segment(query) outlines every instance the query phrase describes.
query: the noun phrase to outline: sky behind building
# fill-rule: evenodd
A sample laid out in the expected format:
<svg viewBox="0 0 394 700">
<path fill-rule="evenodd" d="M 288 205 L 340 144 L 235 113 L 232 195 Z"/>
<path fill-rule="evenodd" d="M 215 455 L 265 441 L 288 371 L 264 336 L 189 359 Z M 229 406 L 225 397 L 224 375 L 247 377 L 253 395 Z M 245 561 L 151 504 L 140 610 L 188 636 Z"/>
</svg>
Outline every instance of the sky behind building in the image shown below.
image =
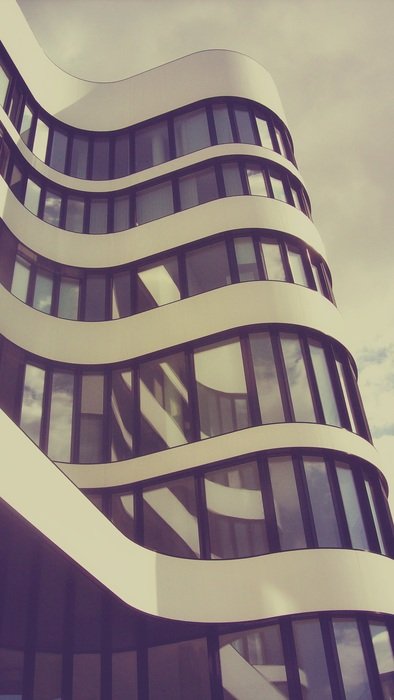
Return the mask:
<svg viewBox="0 0 394 700">
<path fill-rule="evenodd" d="M 326 245 L 338 305 L 348 326 L 350 342 L 359 368 L 359 381 L 375 443 L 381 451 L 388 471 L 394 472 L 390 457 L 394 451 L 394 251 L 391 205 L 391 183 L 394 158 L 392 132 L 394 101 L 392 97 L 394 2 L 388 0 L 200 0 L 91 0 L 17 0 L 46 54 L 65 71 L 90 80 L 107 81 L 121 79 L 192 52 L 212 48 L 228 48 L 246 53 L 264 65 L 272 75 L 281 95 L 294 141 L 297 160 L 311 197 L 314 219 Z"/>
</svg>

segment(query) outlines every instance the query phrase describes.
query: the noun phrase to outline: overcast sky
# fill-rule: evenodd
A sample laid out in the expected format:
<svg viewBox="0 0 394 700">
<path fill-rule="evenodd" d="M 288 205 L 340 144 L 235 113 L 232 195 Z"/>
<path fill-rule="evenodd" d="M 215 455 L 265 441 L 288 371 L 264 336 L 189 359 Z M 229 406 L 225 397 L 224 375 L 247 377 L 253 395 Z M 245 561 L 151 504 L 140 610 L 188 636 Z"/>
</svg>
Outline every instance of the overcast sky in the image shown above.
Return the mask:
<svg viewBox="0 0 394 700">
<path fill-rule="evenodd" d="M 228 48 L 246 53 L 264 65 L 271 73 L 279 89 L 295 144 L 297 161 L 311 197 L 314 219 L 326 245 L 338 305 L 348 325 L 359 370 L 359 381 L 375 442 L 386 461 L 386 469 L 394 473 L 391 456 L 394 452 L 394 269 L 393 217 L 390 205 L 394 156 L 393 138 L 394 110 L 393 87 L 394 1 L 387 0 L 66 0 L 17 0 L 46 54 L 62 68 L 75 75 L 93 80 L 106 81 L 124 78 L 194 51 L 211 48 Z"/>
</svg>

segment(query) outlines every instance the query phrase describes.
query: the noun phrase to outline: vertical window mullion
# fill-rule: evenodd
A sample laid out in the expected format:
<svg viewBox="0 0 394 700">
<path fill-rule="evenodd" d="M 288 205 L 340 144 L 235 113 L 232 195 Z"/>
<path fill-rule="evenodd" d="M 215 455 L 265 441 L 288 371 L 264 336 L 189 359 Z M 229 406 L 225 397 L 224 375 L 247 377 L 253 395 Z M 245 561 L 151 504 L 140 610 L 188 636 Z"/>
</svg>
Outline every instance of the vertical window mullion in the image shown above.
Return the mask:
<svg viewBox="0 0 394 700">
<path fill-rule="evenodd" d="M 327 364 L 335 397 L 342 426 L 349 430 L 352 429 L 346 405 L 344 394 L 338 373 L 336 362 L 335 351 L 330 343 L 325 349 L 325 354 L 327 358 Z"/>
<path fill-rule="evenodd" d="M 196 498 L 197 515 L 197 521 L 199 537 L 200 555 L 201 559 L 210 559 L 210 554 L 211 550 L 208 518 L 206 497 L 204 479 L 204 473 L 200 472 L 194 477 Z"/>
<path fill-rule="evenodd" d="M 265 456 L 261 456 L 258 460 L 258 464 L 260 479 L 262 494 L 263 505 L 266 523 L 267 539 L 270 552 L 277 552 L 281 550 L 277 522 L 272 488 L 267 459 Z"/>
<path fill-rule="evenodd" d="M 208 127 L 210 139 L 210 144 L 213 145 L 217 145 L 217 140 L 215 127 L 214 122 L 212 106 L 212 102 L 205 105 L 206 114 L 207 116 Z"/>
<path fill-rule="evenodd" d="M 302 460 L 297 454 L 293 456 L 294 471 L 297 490 L 306 541 L 307 548 L 315 548 L 319 546 L 316 531 L 310 497 L 305 474 L 304 467 Z"/>
<path fill-rule="evenodd" d="M 71 461 L 77 463 L 79 460 L 79 448 L 80 438 L 81 406 L 82 392 L 81 388 L 82 382 L 82 376 L 80 370 L 74 374 L 74 397 L 73 410 L 72 429 L 71 452 Z"/>
<path fill-rule="evenodd" d="M 358 616 L 357 620 L 357 624 L 361 642 L 361 646 L 364 658 L 369 683 L 373 700 L 385 700 L 381 686 L 378 668 L 368 623 L 365 617 Z"/>
<path fill-rule="evenodd" d="M 240 335 L 240 343 L 243 363 L 247 394 L 248 401 L 252 425 L 261 425 L 262 421 L 259 404 L 257 388 L 250 345 L 249 337 L 246 335 Z"/>
<path fill-rule="evenodd" d="M 280 623 L 280 627 L 282 643 L 288 686 L 291 690 L 291 700 L 303 700 L 303 696 L 301 686 L 297 664 L 296 652 L 290 619 L 283 618 Z"/>
<path fill-rule="evenodd" d="M 376 553 L 381 553 L 380 547 L 373 518 L 364 480 L 363 470 L 352 467 L 358 500 L 359 500 L 361 511 L 370 550 Z"/>
<path fill-rule="evenodd" d="M 282 349 L 279 337 L 277 331 L 271 331 L 271 339 L 275 360 L 282 402 L 286 422 L 295 422 L 295 417 L 294 408 L 292 402 L 290 388 Z"/>
<path fill-rule="evenodd" d="M 323 613 L 320 617 L 320 624 L 327 665 L 328 673 L 331 685 L 334 700 L 346 700 L 344 688 L 341 674 L 338 655 L 335 640 L 331 617 L 328 615 Z"/>
<path fill-rule="evenodd" d="M 45 376 L 42 411 L 40 438 L 40 448 L 47 454 L 48 448 L 49 422 L 51 406 L 52 382 L 54 367 L 46 369 Z"/>
<path fill-rule="evenodd" d="M 300 336 L 302 350 L 305 362 L 305 366 L 310 387 L 314 408 L 318 423 L 325 424 L 325 421 L 323 408 L 317 381 L 313 365 L 308 341 L 304 336 Z M 325 347 L 323 346 L 323 352 L 325 351 Z"/>
<path fill-rule="evenodd" d="M 201 429 L 199 409 L 196 378 L 194 358 L 194 349 L 185 350 L 185 360 L 186 374 L 188 379 L 190 412 L 191 424 L 192 422 L 191 431 L 191 441 L 195 441 L 200 440 Z"/>
<path fill-rule="evenodd" d="M 289 260 L 288 251 L 287 247 L 284 241 L 280 239 L 279 243 L 279 247 L 284 268 L 285 272 L 286 281 L 294 284 L 294 277 L 291 268 Z"/>
</svg>

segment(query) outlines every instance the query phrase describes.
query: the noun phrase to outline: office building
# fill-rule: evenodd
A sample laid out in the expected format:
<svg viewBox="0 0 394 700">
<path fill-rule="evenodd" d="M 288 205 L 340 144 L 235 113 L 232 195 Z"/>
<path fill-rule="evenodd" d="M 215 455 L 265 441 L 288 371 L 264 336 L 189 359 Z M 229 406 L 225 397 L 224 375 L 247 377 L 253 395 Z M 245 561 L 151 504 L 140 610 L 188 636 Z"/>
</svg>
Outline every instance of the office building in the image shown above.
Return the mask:
<svg viewBox="0 0 394 700">
<path fill-rule="evenodd" d="M 8 21 L 3 23 L 0 74 L 1 167 L 0 192 L 0 375 L 2 467 L 1 471 L 0 700 L 68 700 L 388 700 L 394 698 L 393 631 L 393 533 L 385 479 L 380 469 L 357 387 L 357 372 L 342 318 L 336 308 L 326 253 L 312 219 L 309 197 L 296 164 L 292 140 L 277 92 L 268 73 L 250 58 L 231 51 L 213 50 L 190 55 L 118 83 L 92 83 L 67 75 L 44 55 L 16 6 L 9 3 Z"/>
</svg>

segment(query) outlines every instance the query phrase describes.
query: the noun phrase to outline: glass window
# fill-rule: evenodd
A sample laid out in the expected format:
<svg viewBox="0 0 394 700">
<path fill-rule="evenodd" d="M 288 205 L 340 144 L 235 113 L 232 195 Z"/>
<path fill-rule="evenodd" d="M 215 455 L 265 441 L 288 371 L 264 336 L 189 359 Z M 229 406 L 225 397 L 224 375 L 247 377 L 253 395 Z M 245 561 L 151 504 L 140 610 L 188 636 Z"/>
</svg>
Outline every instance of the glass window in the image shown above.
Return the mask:
<svg viewBox="0 0 394 700">
<path fill-rule="evenodd" d="M 336 364 L 337 368 L 344 399 L 352 432 L 358 432 L 356 418 L 354 409 L 353 404 L 349 390 L 344 365 L 342 361 L 336 360 Z"/>
<path fill-rule="evenodd" d="M 179 185 L 181 205 L 182 210 L 216 199 L 218 196 L 218 191 L 215 170 L 211 167 L 193 173 L 179 178 Z"/>
<path fill-rule="evenodd" d="M 112 494 L 111 499 L 111 519 L 115 526 L 126 536 L 131 540 L 135 540 L 135 518 L 134 495 L 131 493 L 121 493 L 119 494 Z"/>
<path fill-rule="evenodd" d="M 85 203 L 83 199 L 72 196 L 69 196 L 67 200 L 66 218 L 66 222 L 65 226 L 66 230 L 72 231 L 80 233 L 83 232 L 84 224 L 84 213 Z"/>
<path fill-rule="evenodd" d="M 334 632 L 340 667 L 344 688 L 346 700 L 373 700 L 369 684 L 368 677 L 357 624 L 356 620 L 350 619 L 342 619 L 338 618 L 333 620 Z"/>
<path fill-rule="evenodd" d="M 186 253 L 186 263 L 188 290 L 190 296 L 227 285 L 231 283 L 230 273 L 226 246 L 225 242 L 221 241 Z"/>
<path fill-rule="evenodd" d="M 72 143 L 70 174 L 74 177 L 85 179 L 87 176 L 88 149 L 89 145 L 88 138 L 83 136 L 74 136 Z"/>
<path fill-rule="evenodd" d="M 62 277 L 60 281 L 59 299 L 58 308 L 58 316 L 62 318 L 75 320 L 78 319 L 80 284 L 78 279 L 74 279 L 70 277 Z"/>
<path fill-rule="evenodd" d="M 93 140 L 92 174 L 92 179 L 97 180 L 105 180 L 109 178 L 109 140 L 106 138 L 101 138 L 96 136 Z"/>
<path fill-rule="evenodd" d="M 163 358 L 142 364 L 140 368 L 140 402 L 141 424 L 141 453 L 145 454 L 187 443 L 191 436 L 191 424 L 185 358 L 183 353 L 178 353 Z"/>
<path fill-rule="evenodd" d="M 337 474 L 346 516 L 352 547 L 356 549 L 369 550 L 368 541 L 363 520 L 362 513 L 359 502 L 353 473 L 349 465 L 343 463 L 337 462 L 336 467 Z"/>
<path fill-rule="evenodd" d="M 387 627 L 384 622 L 369 622 L 369 627 L 371 635 L 381 684 L 383 693 L 384 700 L 391 700 L 394 696 L 394 661 L 393 652 Z"/>
<path fill-rule="evenodd" d="M 41 161 L 45 162 L 49 131 L 48 127 L 41 119 L 37 118 L 35 134 L 32 151 Z"/>
<path fill-rule="evenodd" d="M 170 181 L 164 181 L 159 184 L 137 191 L 135 200 L 136 202 L 136 226 L 154 220 L 172 214 L 174 210 L 173 200 L 172 185 Z"/>
<path fill-rule="evenodd" d="M 24 384 L 21 415 L 20 426 L 35 443 L 39 445 L 41 424 L 45 373 L 43 369 L 27 364 L 25 371 Z"/>
<path fill-rule="evenodd" d="M 132 381 L 133 377 L 131 370 L 113 370 L 112 375 L 111 406 L 111 461 L 118 461 L 131 458 L 133 450 L 133 385 Z"/>
<path fill-rule="evenodd" d="M 317 457 L 310 458 L 305 456 L 303 461 L 315 528 L 318 546 L 321 547 L 340 547 L 341 543 L 331 489 L 327 472 L 327 468 L 324 459 Z"/>
<path fill-rule="evenodd" d="M 269 551 L 266 528 L 265 518 L 257 466 L 255 462 L 250 462 L 235 467 L 211 471 L 205 474 L 204 482 L 209 525 L 209 535 L 211 558 L 216 559 L 222 559 L 255 556 Z"/>
<path fill-rule="evenodd" d="M 324 288 L 323 283 L 323 279 L 321 275 L 320 267 L 319 265 L 312 262 L 311 263 L 312 271 L 315 283 L 317 289 L 322 295 L 327 296 L 327 294 Z"/>
<path fill-rule="evenodd" d="M 11 190 L 16 197 L 22 202 L 23 185 L 24 179 L 22 174 L 19 168 L 14 164 L 12 171 L 9 184 Z"/>
<path fill-rule="evenodd" d="M 22 700 L 23 685 L 24 651 L 10 649 L 0 648 L 0 696 L 1 700 Z"/>
<path fill-rule="evenodd" d="M 375 492 L 370 478 L 366 477 L 364 480 L 365 485 L 368 499 L 373 519 L 381 553 L 386 554 L 388 553 L 384 542 L 384 538 L 380 523 L 378 512 L 377 504 L 375 500 Z"/>
<path fill-rule="evenodd" d="M 14 126 L 18 127 L 21 111 L 22 107 L 23 97 L 18 85 L 14 83 L 9 104 L 7 111 Z"/>
<path fill-rule="evenodd" d="M 219 343 L 205 347 L 195 352 L 194 357 L 200 421 L 200 435 L 202 439 L 244 428 L 250 426 L 249 406 L 240 344 L 237 339 L 223 343 Z"/>
<path fill-rule="evenodd" d="M 281 201 L 286 202 L 288 201 L 287 198 L 283 181 L 282 179 L 270 173 L 270 180 L 273 192 L 274 198 Z"/>
<path fill-rule="evenodd" d="M 274 149 L 270 132 L 267 121 L 263 118 L 259 116 L 256 116 L 256 122 L 261 143 L 262 146 L 273 150 Z"/>
<path fill-rule="evenodd" d="M 254 132 L 251 115 L 247 107 L 242 107 L 240 106 L 235 108 L 234 112 L 239 135 L 239 139 L 242 143 L 257 144 L 256 136 Z"/>
<path fill-rule="evenodd" d="M 279 625 L 270 625 L 264 627 L 242 632 L 228 634 L 219 636 L 219 649 L 222 680 L 225 700 L 260 700 L 272 698 L 285 699 L 289 698 L 288 684 Z"/>
<path fill-rule="evenodd" d="M 286 281 L 287 279 L 280 246 L 278 242 L 273 240 L 261 240 L 261 251 L 265 266 L 267 277 L 270 280 Z"/>
<path fill-rule="evenodd" d="M 96 233 L 96 234 L 108 232 L 108 200 L 103 198 L 92 198 L 90 202 L 89 233 Z"/>
<path fill-rule="evenodd" d="M 5 179 L 10 159 L 10 149 L 3 139 L 0 151 L 0 176 Z"/>
<path fill-rule="evenodd" d="M 143 516 L 144 546 L 159 552 L 170 555 L 188 558 L 199 558 L 200 552 L 194 477 L 185 477 L 143 490 Z"/>
<path fill-rule="evenodd" d="M 72 696 L 73 700 L 87 700 L 91 698 L 99 698 L 101 685 L 101 655 L 98 653 L 79 653 L 73 655 L 73 675 Z"/>
<path fill-rule="evenodd" d="M 104 375 L 92 374 L 82 376 L 82 391 L 80 424 L 79 459 L 80 463 L 89 463 L 100 462 L 103 458 L 103 424 L 104 402 Z"/>
<path fill-rule="evenodd" d="M 180 284 L 177 258 L 175 257 L 164 258 L 160 262 L 145 266 L 137 271 L 137 311 L 142 312 L 180 299 Z"/>
<path fill-rule="evenodd" d="M 287 250 L 290 266 L 294 282 L 301 285 L 308 287 L 308 283 L 302 254 L 296 250 L 288 246 Z"/>
<path fill-rule="evenodd" d="M 275 132 L 277 139 L 280 153 L 286 158 L 287 158 L 287 150 L 284 138 L 282 134 L 281 130 L 276 127 L 275 128 Z"/>
<path fill-rule="evenodd" d="M 250 193 L 252 195 L 264 196 L 268 196 L 268 194 L 264 175 L 260 167 L 256 165 L 252 164 L 248 164 L 246 168 L 247 179 L 248 181 Z"/>
<path fill-rule="evenodd" d="M 54 129 L 53 134 L 50 157 L 49 163 L 51 167 L 61 172 L 65 172 L 66 155 L 67 151 L 68 138 L 66 134 L 58 130 Z"/>
<path fill-rule="evenodd" d="M 218 144 L 229 143 L 234 142 L 232 131 L 230 119 L 228 111 L 227 105 L 223 103 L 215 103 L 213 106 L 213 114 L 216 133 L 217 140 Z"/>
<path fill-rule="evenodd" d="M 323 409 L 324 419 L 327 424 L 334 425 L 340 427 L 341 423 L 334 391 L 324 349 L 319 342 L 309 339 L 309 346 L 311 354 L 312 363 L 318 387 L 320 397 Z"/>
<path fill-rule="evenodd" d="M 332 695 L 324 648 L 319 621 L 315 619 L 306 619 L 293 622 L 292 624 L 296 649 L 297 664 L 300 681 L 303 700 L 332 700 Z"/>
<path fill-rule="evenodd" d="M 268 461 L 272 487 L 275 511 L 281 550 L 288 550 L 306 548 L 306 543 L 299 499 L 294 470 L 294 466 L 291 457 L 285 456 L 270 457 Z"/>
<path fill-rule="evenodd" d="M 112 654 L 112 700 L 123 700 L 127 697 L 127 700 L 138 700 L 137 673 L 137 655 L 135 651 L 119 651 Z"/>
<path fill-rule="evenodd" d="M 45 193 L 44 204 L 43 219 L 48 223 L 55 226 L 59 226 L 60 219 L 61 205 L 61 196 L 52 191 L 48 190 Z"/>
<path fill-rule="evenodd" d="M 44 652 L 35 651 L 34 687 L 33 700 L 42 700 L 42 698 L 49 700 L 54 700 L 61 698 L 62 676 L 62 654 L 58 653 Z M 15 700 L 15 696 L 6 696 L 11 698 Z M 5 697 L 0 694 L 0 699 Z"/>
<path fill-rule="evenodd" d="M 135 130 L 135 166 L 136 172 L 164 162 L 169 160 L 170 156 L 169 149 L 169 142 L 167 121 L 163 121 L 146 127 Z"/>
<path fill-rule="evenodd" d="M 297 191 L 293 186 L 290 187 L 293 199 L 294 205 L 297 209 L 301 211 L 303 210 L 298 192 Z"/>
<path fill-rule="evenodd" d="M 240 281 L 252 281 L 260 279 L 259 271 L 257 265 L 253 239 L 250 237 L 240 237 L 235 239 L 234 240 L 235 253 L 239 277 Z"/>
<path fill-rule="evenodd" d="M 114 177 L 117 178 L 123 177 L 127 175 L 131 172 L 130 159 L 130 141 L 128 132 L 116 136 L 114 142 Z"/>
<path fill-rule="evenodd" d="M 239 167 L 237 163 L 225 163 L 221 166 L 222 170 L 224 182 L 226 196 L 231 196 L 242 195 L 244 194 L 242 182 Z"/>
<path fill-rule="evenodd" d="M 4 67 L 0 63 L 0 103 L 1 107 L 4 107 L 8 89 L 10 82 L 9 76 Z"/>
<path fill-rule="evenodd" d="M 24 203 L 25 207 L 35 215 L 39 214 L 38 213 L 41 190 L 38 184 L 27 178 L 25 197 Z"/>
<path fill-rule="evenodd" d="M 176 147 L 176 155 L 180 156 L 209 146 L 211 143 L 206 112 L 205 107 L 174 118 L 175 141 Z"/>
<path fill-rule="evenodd" d="M 114 272 L 112 284 L 112 318 L 115 319 L 130 316 L 132 311 L 131 306 L 131 279 L 129 270 L 119 272 L 115 273 Z"/>
<path fill-rule="evenodd" d="M 85 309 L 84 320 L 89 321 L 98 321 L 105 320 L 106 316 L 106 277 L 102 274 L 91 274 L 86 276 L 86 286 Z"/>
<path fill-rule="evenodd" d="M 71 438 L 73 406 L 74 386 L 74 377 L 71 373 L 54 371 L 52 379 L 52 391 L 49 424 L 48 455 L 51 459 L 63 462 L 69 462 L 71 455 Z"/>
<path fill-rule="evenodd" d="M 150 648 L 148 652 L 149 680 L 149 700 L 211 700 L 207 646 L 205 638 Z"/>
<path fill-rule="evenodd" d="M 33 116 L 32 110 L 26 102 L 23 112 L 21 125 L 20 129 L 20 133 L 21 137 L 25 144 L 28 144 L 30 135 Z"/>
<path fill-rule="evenodd" d="M 122 231 L 128 229 L 130 226 L 130 199 L 129 195 L 123 195 L 114 198 L 114 231 Z"/>
<path fill-rule="evenodd" d="M 280 333 L 281 342 L 289 386 L 293 406 L 295 421 L 316 422 L 316 417 L 303 354 L 299 338 L 292 334 Z"/>
<path fill-rule="evenodd" d="M 51 273 L 44 271 L 38 271 L 36 275 L 33 302 L 33 307 L 38 310 L 48 314 L 51 312 L 53 283 L 53 277 Z"/>
<path fill-rule="evenodd" d="M 263 332 L 250 335 L 250 343 L 260 409 L 261 419 L 263 424 L 272 423 L 283 422 L 285 419 L 278 378 L 271 338 L 269 332 Z"/>
<path fill-rule="evenodd" d="M 30 274 L 31 266 L 29 262 L 19 255 L 17 254 L 15 262 L 14 270 L 11 289 L 11 293 L 23 302 L 27 302 L 27 297 Z"/>
</svg>

